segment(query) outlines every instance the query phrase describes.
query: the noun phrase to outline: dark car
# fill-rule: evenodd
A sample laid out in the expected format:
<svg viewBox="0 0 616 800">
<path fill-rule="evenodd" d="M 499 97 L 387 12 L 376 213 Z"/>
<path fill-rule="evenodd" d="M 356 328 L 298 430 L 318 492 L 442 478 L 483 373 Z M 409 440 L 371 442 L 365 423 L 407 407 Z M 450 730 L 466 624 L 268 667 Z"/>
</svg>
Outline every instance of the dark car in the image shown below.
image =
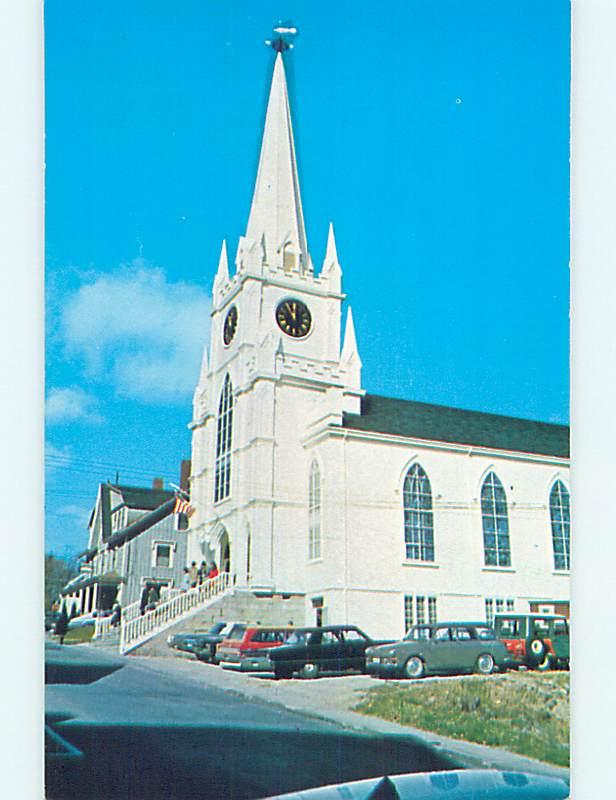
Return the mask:
<svg viewBox="0 0 616 800">
<path fill-rule="evenodd" d="M 167 640 L 168 646 L 182 651 L 192 653 L 201 660 L 209 661 L 213 660 L 217 644 L 222 640 L 230 629 L 230 624 L 221 621 L 216 623 L 206 631 L 199 631 L 180 633 L 169 636 Z"/>
<path fill-rule="evenodd" d="M 370 638 L 356 626 L 346 625 L 334 625 L 330 626 L 298 628 L 290 633 L 284 644 L 271 651 L 270 658 L 276 678 L 290 678 L 296 671 L 302 678 L 315 678 L 322 672 L 340 672 L 351 670 L 365 672 L 366 662 L 365 654 L 367 648 L 381 643 Z"/>
<path fill-rule="evenodd" d="M 563 616 L 557 615 L 528 613 L 530 614 L 497 614 L 495 618 L 495 630 L 517 665 L 524 665 L 530 668 L 545 671 L 555 668 L 568 668 L 570 655 L 569 648 L 569 629 L 568 620 Z"/>
<path fill-rule="evenodd" d="M 481 674 L 491 674 L 496 668 L 504 669 L 511 660 L 503 643 L 497 639 L 494 629 L 483 623 L 455 622 L 443 622 L 435 624 L 414 625 L 402 640 L 391 645 L 371 648 L 366 652 L 366 666 L 369 673 L 382 677 L 400 677 L 419 678 L 427 674 L 447 674 L 471 672 L 475 671 Z"/>
</svg>

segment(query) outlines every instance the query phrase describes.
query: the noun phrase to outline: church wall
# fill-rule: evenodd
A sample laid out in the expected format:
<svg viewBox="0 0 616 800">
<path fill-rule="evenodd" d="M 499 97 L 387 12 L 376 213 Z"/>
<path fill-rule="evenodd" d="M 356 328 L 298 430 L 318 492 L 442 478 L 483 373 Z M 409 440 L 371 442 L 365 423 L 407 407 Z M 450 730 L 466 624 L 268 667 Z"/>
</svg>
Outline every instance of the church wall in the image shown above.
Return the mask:
<svg viewBox="0 0 616 800">
<path fill-rule="evenodd" d="M 324 464 L 329 510 L 324 519 L 325 543 L 324 558 L 330 564 L 321 571 L 322 581 L 307 581 L 308 595 L 323 594 L 328 602 L 328 621 L 382 626 L 385 635 L 399 635 L 404 627 L 404 595 L 436 596 L 438 618 L 485 618 L 485 598 L 513 599 L 517 610 L 528 610 L 530 599 L 569 599 L 569 574 L 554 571 L 548 495 L 556 477 L 568 484 L 568 470 L 564 461 L 553 459 L 531 461 L 517 457 L 484 455 L 365 441 L 349 438 L 345 443 L 338 438 L 337 447 L 318 446 L 332 459 Z M 415 562 L 405 559 L 402 486 L 407 469 L 417 460 L 430 478 L 433 499 L 435 562 Z M 482 480 L 491 469 L 499 476 L 507 495 L 512 568 L 485 567 L 480 498 Z M 349 590 L 344 601 L 335 593 L 336 580 L 326 580 L 332 573 L 346 577 Z"/>
</svg>

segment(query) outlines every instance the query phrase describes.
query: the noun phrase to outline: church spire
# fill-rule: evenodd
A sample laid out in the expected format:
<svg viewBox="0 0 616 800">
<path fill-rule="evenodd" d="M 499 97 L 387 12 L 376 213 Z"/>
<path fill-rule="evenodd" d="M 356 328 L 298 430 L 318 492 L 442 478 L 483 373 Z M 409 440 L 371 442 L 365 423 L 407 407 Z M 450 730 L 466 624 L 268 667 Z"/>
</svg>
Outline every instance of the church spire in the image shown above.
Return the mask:
<svg viewBox="0 0 616 800">
<path fill-rule="evenodd" d="M 222 240 L 222 244 L 218 267 L 215 279 L 214 286 L 219 289 L 228 284 L 230 279 L 228 267 L 228 262 L 226 244 L 226 240 Z"/>
<path fill-rule="evenodd" d="M 265 242 L 265 261 L 270 266 L 282 267 L 294 271 L 303 272 L 309 269 L 309 259 L 301 200 L 288 94 L 282 54 L 278 52 L 276 57 L 266 116 L 258 170 L 246 234 L 248 242 Z"/>
<path fill-rule="evenodd" d="M 351 308 L 349 308 L 347 314 L 344 339 L 341 357 L 341 362 L 354 362 L 361 366 L 361 361 L 358 350 L 357 345 Z"/>
</svg>

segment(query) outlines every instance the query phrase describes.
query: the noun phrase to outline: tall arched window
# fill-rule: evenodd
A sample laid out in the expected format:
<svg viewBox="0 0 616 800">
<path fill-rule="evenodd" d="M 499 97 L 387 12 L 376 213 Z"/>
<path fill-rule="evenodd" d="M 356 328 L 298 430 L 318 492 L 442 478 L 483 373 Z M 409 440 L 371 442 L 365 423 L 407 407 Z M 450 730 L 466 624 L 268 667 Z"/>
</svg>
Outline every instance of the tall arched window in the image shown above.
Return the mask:
<svg viewBox="0 0 616 800">
<path fill-rule="evenodd" d="M 432 499 L 430 482 L 425 472 L 418 464 L 414 464 L 408 471 L 405 478 L 403 490 L 404 504 L 404 527 L 406 558 L 425 561 L 434 561 L 434 545 Z"/>
<path fill-rule="evenodd" d="M 558 570 L 568 570 L 570 566 L 570 498 L 569 493 L 562 481 L 557 480 L 554 484 L 550 493 L 550 514 L 554 556 L 554 567 Z"/>
<path fill-rule="evenodd" d="M 309 480 L 309 500 L 308 504 L 309 526 L 309 560 L 319 559 L 321 555 L 321 491 L 320 470 L 317 462 L 313 461 L 311 466 Z"/>
<path fill-rule="evenodd" d="M 505 492 L 501 482 L 494 472 L 490 472 L 485 479 L 481 491 L 481 504 L 484 545 L 484 556 L 485 564 L 491 566 L 511 566 L 511 561 L 507 506 L 507 502 Z"/>
<path fill-rule="evenodd" d="M 232 385 L 228 374 L 224 382 L 220 397 L 218 413 L 216 443 L 214 503 L 229 497 L 230 493 L 231 463 L 231 451 L 233 416 L 233 396 Z"/>
</svg>

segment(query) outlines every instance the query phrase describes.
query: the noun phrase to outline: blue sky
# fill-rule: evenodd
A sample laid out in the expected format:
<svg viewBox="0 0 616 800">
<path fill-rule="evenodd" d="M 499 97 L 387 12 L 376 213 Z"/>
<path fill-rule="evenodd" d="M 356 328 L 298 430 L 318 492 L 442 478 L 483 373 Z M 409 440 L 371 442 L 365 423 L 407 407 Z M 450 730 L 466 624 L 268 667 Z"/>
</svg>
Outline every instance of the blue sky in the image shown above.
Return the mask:
<svg viewBox="0 0 616 800">
<path fill-rule="evenodd" d="M 366 390 L 375 393 L 558 422 L 568 422 L 569 269 L 569 3 L 469 1 L 403 2 L 239 2 L 136 0 L 98 4 L 51 0 L 46 5 L 47 547 L 60 555 L 85 548 L 87 518 L 101 480 L 148 485 L 155 475 L 177 481 L 180 459 L 190 455 L 191 397 L 209 327 L 209 295 L 223 237 L 233 254 L 248 217 L 273 56 L 263 44 L 276 20 L 291 19 L 301 31 L 287 64 L 308 240 L 315 266 L 322 262 L 329 220 L 334 222 L 345 290 L 353 310 Z"/>
</svg>

